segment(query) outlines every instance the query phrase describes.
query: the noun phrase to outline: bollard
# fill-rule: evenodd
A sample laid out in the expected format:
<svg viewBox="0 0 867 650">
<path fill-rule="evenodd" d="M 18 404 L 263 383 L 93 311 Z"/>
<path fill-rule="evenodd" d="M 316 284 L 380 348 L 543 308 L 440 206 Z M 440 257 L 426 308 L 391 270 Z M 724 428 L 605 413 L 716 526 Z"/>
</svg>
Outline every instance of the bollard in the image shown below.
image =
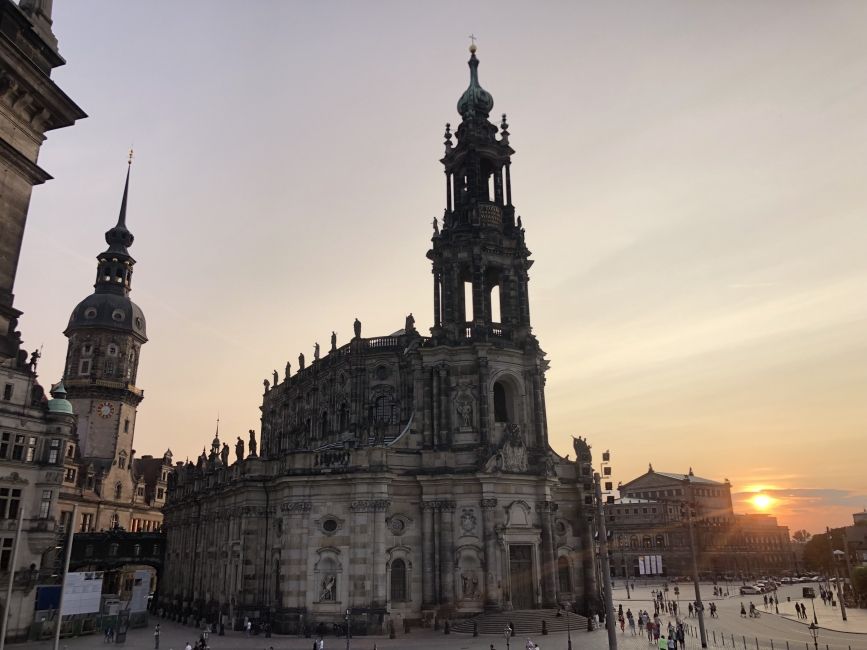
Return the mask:
<svg viewBox="0 0 867 650">
<path fill-rule="evenodd" d="M 731 643 L 733 649 L 735 645 L 734 637 L 732 633 L 731 638 Z"/>
<path fill-rule="evenodd" d="M 746 650 L 747 646 L 746 645 L 745 637 L 743 634 L 742 637 L 744 650 Z"/>
<path fill-rule="evenodd" d="M 774 644 L 773 639 L 770 639 L 771 646 L 771 650 L 774 650 Z"/>
<path fill-rule="evenodd" d="M 714 630 L 713 632 L 713 642 L 715 646 L 716 644 L 716 635 Z"/>
<path fill-rule="evenodd" d="M 725 646 L 725 639 L 724 634 L 721 633 L 722 645 L 724 648 Z"/>
<path fill-rule="evenodd" d="M 547 627 L 545 618 L 542 620 L 541 633 L 543 635 L 547 635 L 548 633 Z"/>
<path fill-rule="evenodd" d="M 755 638 L 756 644 L 756 650 L 759 650 L 759 643 L 757 637 Z"/>
<path fill-rule="evenodd" d="M 473 624 L 473 637 L 478 637 L 477 621 L 474 621 Z"/>
</svg>

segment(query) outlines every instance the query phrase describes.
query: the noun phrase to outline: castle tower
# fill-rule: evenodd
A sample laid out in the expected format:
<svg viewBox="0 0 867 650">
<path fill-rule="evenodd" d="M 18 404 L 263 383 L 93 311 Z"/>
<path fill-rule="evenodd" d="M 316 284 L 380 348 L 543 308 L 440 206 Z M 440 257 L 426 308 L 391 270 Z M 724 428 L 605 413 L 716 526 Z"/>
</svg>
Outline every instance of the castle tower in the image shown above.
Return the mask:
<svg viewBox="0 0 867 650">
<path fill-rule="evenodd" d="M 118 469 L 126 469 L 131 461 L 136 410 L 144 395 L 135 385 L 141 346 L 147 341 L 145 319 L 142 310 L 129 298 L 134 260 L 127 250 L 135 239 L 126 226 L 126 216 L 130 170 L 128 166 L 118 221 L 104 236 L 109 247 L 98 256 L 97 274 L 93 293 L 80 302 L 73 311 L 64 334 L 69 338 L 64 382 L 78 418 L 78 431 L 82 457 L 87 460 L 114 460 Z"/>
</svg>

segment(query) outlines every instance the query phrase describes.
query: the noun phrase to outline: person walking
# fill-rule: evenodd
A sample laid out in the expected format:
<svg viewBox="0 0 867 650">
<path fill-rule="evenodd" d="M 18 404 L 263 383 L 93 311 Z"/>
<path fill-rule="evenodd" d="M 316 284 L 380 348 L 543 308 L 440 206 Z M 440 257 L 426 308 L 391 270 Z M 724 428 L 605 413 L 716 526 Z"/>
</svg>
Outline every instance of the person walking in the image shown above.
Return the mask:
<svg viewBox="0 0 867 650">
<path fill-rule="evenodd" d="M 634 615 L 631 611 L 631 609 L 627 609 L 626 616 L 629 625 L 631 636 L 635 636 L 636 632 L 636 628 Z"/>
<path fill-rule="evenodd" d="M 154 646 L 155 650 L 159 650 L 160 634 L 160 626 L 157 622 L 154 629 Z"/>
<path fill-rule="evenodd" d="M 668 650 L 668 643 L 665 636 L 663 635 L 658 638 L 657 646 L 659 650 Z"/>
</svg>

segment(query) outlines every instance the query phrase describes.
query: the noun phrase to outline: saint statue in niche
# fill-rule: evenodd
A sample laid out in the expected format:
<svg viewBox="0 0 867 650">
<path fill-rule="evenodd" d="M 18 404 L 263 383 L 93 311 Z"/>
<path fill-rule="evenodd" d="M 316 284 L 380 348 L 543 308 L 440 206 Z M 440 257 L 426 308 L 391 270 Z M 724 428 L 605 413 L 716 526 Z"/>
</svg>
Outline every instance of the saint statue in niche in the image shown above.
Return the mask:
<svg viewBox="0 0 867 650">
<path fill-rule="evenodd" d="M 328 574 L 321 580 L 321 591 L 319 600 L 322 602 L 334 602 L 336 598 L 336 577 L 332 574 Z"/>
</svg>

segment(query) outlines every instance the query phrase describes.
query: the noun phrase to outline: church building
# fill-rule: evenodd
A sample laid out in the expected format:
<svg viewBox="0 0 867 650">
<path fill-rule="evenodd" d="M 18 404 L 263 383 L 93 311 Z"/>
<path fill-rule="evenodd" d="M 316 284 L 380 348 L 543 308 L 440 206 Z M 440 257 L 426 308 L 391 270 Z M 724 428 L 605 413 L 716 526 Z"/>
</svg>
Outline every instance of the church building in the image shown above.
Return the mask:
<svg viewBox="0 0 867 650">
<path fill-rule="evenodd" d="M 251 430 L 248 441 L 237 439 L 234 452 L 215 438 L 210 453 L 178 470 L 164 511 L 167 545 L 165 578 L 159 588 L 159 603 L 174 617 L 240 621 L 245 617 L 269 622 L 275 631 L 293 633 L 304 627 L 350 621 L 356 631 L 377 631 L 390 624 L 469 616 L 487 611 L 572 607 L 583 613 L 598 605 L 591 527 L 592 482 L 589 448 L 578 440 L 579 463 L 560 458 L 549 445 L 545 400 L 547 360 L 531 327 L 528 271 L 532 264 L 523 224 L 512 203 L 510 136 L 505 114 L 498 127 L 489 120 L 494 98 L 480 86 L 474 45 L 469 60 L 470 83 L 456 105 L 462 121 L 454 132 L 446 125 L 443 163 L 446 179 L 443 221 L 434 220 L 430 251 L 433 324 L 428 337 L 418 332 L 411 313 L 401 329 L 386 336 L 365 336 L 357 318 L 352 339 L 340 345 L 332 333 L 329 350 L 306 363 L 304 357 L 264 382 L 260 440 Z"/>
</svg>

